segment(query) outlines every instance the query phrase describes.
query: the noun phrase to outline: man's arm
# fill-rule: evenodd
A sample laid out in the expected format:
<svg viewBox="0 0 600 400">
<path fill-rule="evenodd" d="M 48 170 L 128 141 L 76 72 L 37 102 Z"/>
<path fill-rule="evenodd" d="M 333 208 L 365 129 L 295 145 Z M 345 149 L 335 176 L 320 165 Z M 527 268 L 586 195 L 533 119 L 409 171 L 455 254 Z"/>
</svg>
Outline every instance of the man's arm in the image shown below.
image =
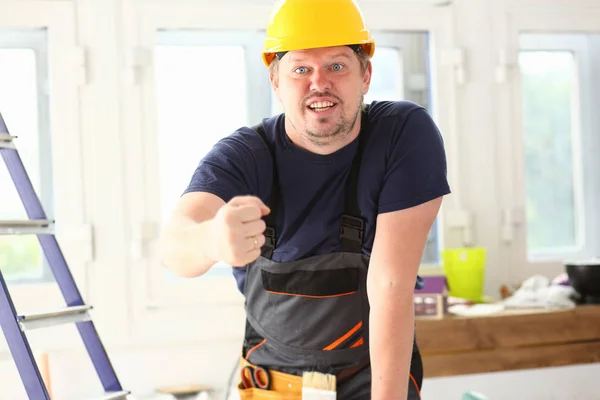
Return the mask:
<svg viewBox="0 0 600 400">
<path fill-rule="evenodd" d="M 189 192 L 181 197 L 171 217 L 165 226 L 161 236 L 159 253 L 162 263 L 165 267 L 177 275 L 185 277 L 199 277 L 219 261 L 227 263 L 232 266 L 242 266 L 257 259 L 265 242 L 264 232 L 266 225 L 262 217 L 271 211 L 257 196 L 236 196 L 227 203 L 217 196 L 206 192 Z"/>
<path fill-rule="evenodd" d="M 406 400 L 414 334 L 414 312 L 413 295 L 416 278 L 428 234 L 437 215 L 442 201 L 442 196 L 423 204 L 403 210 L 380 214 L 377 219 L 376 231 L 367 280 L 367 288 L 371 310 L 370 315 L 370 343 L 372 378 L 372 400 Z"/>
<path fill-rule="evenodd" d="M 165 267 L 175 274 L 184 277 L 197 277 L 209 270 L 217 261 L 211 259 L 206 255 L 211 231 L 210 222 L 217 212 L 225 203 L 222 199 L 215 195 L 203 192 L 190 192 L 183 195 L 177 204 L 175 209 L 166 223 L 161 236 L 159 248 L 160 260 Z"/>
</svg>

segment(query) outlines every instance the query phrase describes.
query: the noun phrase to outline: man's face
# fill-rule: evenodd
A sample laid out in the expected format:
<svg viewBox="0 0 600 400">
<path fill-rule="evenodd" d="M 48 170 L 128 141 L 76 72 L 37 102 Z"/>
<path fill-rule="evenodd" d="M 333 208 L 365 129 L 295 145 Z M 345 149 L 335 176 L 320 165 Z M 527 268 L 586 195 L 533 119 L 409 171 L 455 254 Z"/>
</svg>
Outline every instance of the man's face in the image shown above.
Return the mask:
<svg viewBox="0 0 600 400">
<path fill-rule="evenodd" d="M 290 51 L 280 60 L 278 68 L 271 80 L 275 92 L 282 104 L 286 117 L 296 134 L 318 146 L 325 146 L 340 141 L 352 131 L 362 106 L 364 96 L 369 89 L 371 74 L 371 63 L 363 73 L 359 59 L 353 50 L 347 46 L 339 46 L 306 50 Z"/>
</svg>

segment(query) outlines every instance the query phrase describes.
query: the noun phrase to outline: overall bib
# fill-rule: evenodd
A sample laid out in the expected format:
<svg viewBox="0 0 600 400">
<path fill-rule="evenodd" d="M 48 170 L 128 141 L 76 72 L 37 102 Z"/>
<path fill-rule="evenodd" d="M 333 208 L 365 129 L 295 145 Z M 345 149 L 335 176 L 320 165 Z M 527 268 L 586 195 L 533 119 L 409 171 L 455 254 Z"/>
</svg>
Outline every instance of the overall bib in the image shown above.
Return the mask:
<svg viewBox="0 0 600 400">
<path fill-rule="evenodd" d="M 275 219 L 280 200 L 274 151 L 271 147 L 274 169 L 270 200 L 268 205 L 272 212 L 266 217 L 266 242 L 258 259 L 247 267 L 244 291 L 247 318 L 241 366 L 261 366 L 270 372 L 271 384 L 267 390 L 253 387 L 245 388 L 240 382 L 238 389 L 241 399 L 272 399 L 301 400 L 302 371 L 316 371 L 337 375 L 337 400 L 370 400 L 371 372 L 369 364 L 369 305 L 366 289 L 366 284 L 369 256 L 362 254 L 363 221 L 360 214 L 357 197 L 359 171 L 365 135 L 361 131 L 358 149 L 346 184 L 345 206 L 340 229 L 341 252 L 314 256 L 290 262 L 275 262 L 270 259 L 276 244 Z M 422 377 L 421 357 L 414 342 L 410 377 L 397 377 L 409 381 L 409 400 L 418 400 Z M 259 125 L 254 127 L 269 147 L 263 128 Z"/>
</svg>

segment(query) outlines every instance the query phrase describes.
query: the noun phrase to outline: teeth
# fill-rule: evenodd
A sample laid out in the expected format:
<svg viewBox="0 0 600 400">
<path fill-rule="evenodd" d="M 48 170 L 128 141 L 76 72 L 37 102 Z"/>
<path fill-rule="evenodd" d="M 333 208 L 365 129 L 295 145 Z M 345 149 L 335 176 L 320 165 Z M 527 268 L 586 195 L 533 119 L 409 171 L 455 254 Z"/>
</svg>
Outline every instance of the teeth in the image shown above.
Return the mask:
<svg viewBox="0 0 600 400">
<path fill-rule="evenodd" d="M 334 106 L 334 103 L 330 102 L 316 102 L 311 104 L 308 106 L 312 109 L 322 108 L 326 108 Z"/>
</svg>

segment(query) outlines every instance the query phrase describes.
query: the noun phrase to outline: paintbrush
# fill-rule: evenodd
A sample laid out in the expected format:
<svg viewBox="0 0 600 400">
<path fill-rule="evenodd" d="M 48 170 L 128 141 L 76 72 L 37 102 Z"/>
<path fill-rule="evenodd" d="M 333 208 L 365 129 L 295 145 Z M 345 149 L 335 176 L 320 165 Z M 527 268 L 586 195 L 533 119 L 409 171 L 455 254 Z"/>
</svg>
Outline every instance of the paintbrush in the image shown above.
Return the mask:
<svg viewBox="0 0 600 400">
<path fill-rule="evenodd" d="M 318 372 L 304 372 L 302 379 L 302 400 L 336 400 L 336 376 L 331 374 L 326 374 Z"/>
</svg>

